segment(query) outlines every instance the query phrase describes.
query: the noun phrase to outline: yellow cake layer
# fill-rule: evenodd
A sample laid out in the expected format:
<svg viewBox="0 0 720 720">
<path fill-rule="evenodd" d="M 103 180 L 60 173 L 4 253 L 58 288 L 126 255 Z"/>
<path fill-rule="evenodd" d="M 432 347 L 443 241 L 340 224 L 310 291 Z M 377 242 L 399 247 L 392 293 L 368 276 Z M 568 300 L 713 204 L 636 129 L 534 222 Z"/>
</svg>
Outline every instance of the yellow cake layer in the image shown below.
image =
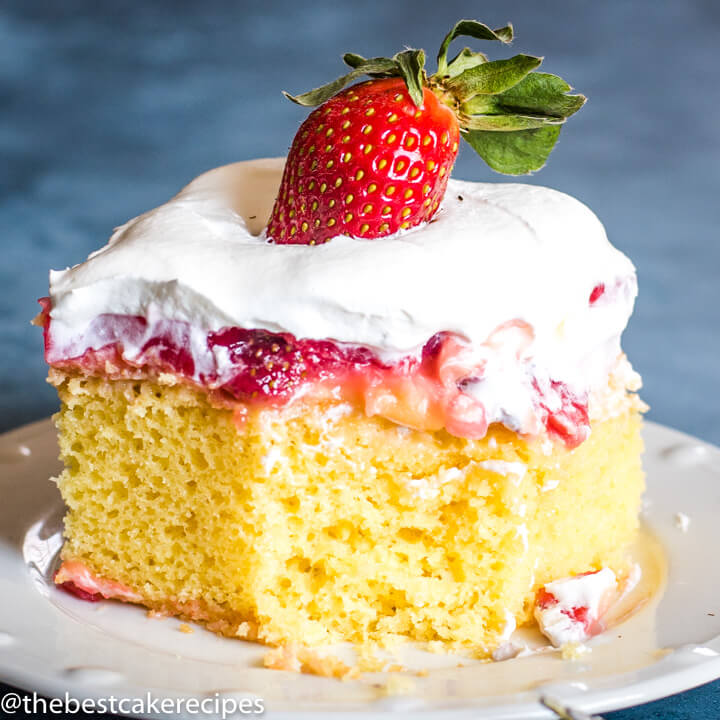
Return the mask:
<svg viewBox="0 0 720 720">
<path fill-rule="evenodd" d="M 636 533 L 642 488 L 640 416 L 630 402 L 624 414 L 594 424 L 589 439 L 571 452 L 558 443 L 529 442 L 496 424 L 482 441 L 460 440 L 445 432 L 415 432 L 331 401 L 252 413 L 240 431 L 230 410 L 211 407 L 204 393 L 180 385 L 67 376 L 53 372 L 63 406 L 57 418 L 64 471 L 57 481 L 66 505 L 64 560 L 80 560 L 96 575 L 121 582 L 139 593 L 149 607 L 208 622 L 213 630 L 275 644 L 294 642 L 312 646 L 343 640 L 389 644 L 397 640 L 440 641 L 446 649 L 464 647 L 481 657 L 492 651 L 512 614 L 519 625 L 529 620 L 535 590 L 549 580 L 606 566 L 622 570 L 624 549 Z"/>
</svg>

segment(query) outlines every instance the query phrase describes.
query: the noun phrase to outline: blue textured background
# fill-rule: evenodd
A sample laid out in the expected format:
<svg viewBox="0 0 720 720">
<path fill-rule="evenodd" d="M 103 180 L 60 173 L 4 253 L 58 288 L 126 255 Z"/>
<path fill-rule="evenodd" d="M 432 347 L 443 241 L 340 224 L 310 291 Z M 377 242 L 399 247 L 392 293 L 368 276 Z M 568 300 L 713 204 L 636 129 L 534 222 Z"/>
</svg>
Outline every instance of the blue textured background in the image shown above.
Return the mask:
<svg viewBox="0 0 720 720">
<path fill-rule="evenodd" d="M 719 80 L 720 4 L 717 0 L 624 2 L 486 0 L 482 3 L 460 1 L 299 2 L 295 0 L 252 2 L 128 2 L 4 0 L 0 9 L 0 431 L 50 414 L 57 405 L 52 390 L 45 385 L 40 332 L 28 324 L 47 285 L 47 270 L 79 262 L 105 241 L 112 227 L 166 199 L 200 171 L 238 159 L 284 154 L 304 112 L 281 98 L 280 90 L 302 91 L 340 74 L 340 53 L 350 49 L 368 55 L 393 53 L 405 44 L 426 47 L 432 56 L 443 34 L 458 17 L 477 17 L 495 26 L 512 19 L 518 36 L 513 49 L 547 56 L 544 69 L 560 74 L 591 98 L 587 106 L 570 121 L 546 169 L 531 180 L 572 193 L 591 206 L 605 223 L 611 240 L 634 260 L 639 272 L 640 298 L 624 346 L 643 378 L 652 418 L 720 444 L 720 307 L 717 275 L 720 268 L 720 84 Z M 719 683 L 647 707 L 613 714 L 614 720 L 720 718 Z M 466 148 L 456 166 L 455 176 L 478 180 L 497 178 Z"/>
</svg>

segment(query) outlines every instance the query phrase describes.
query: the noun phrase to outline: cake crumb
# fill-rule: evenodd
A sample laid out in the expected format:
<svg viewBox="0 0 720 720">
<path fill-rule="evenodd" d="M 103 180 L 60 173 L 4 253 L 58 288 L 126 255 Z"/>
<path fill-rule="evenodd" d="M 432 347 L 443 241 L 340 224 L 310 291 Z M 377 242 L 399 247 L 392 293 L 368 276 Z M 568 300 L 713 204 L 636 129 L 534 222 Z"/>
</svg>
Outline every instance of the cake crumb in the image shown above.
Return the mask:
<svg viewBox="0 0 720 720">
<path fill-rule="evenodd" d="M 362 672 L 378 672 L 382 671 L 385 661 L 376 655 L 376 645 L 368 643 L 357 648 L 357 667 Z"/>
<path fill-rule="evenodd" d="M 359 672 L 406 672 L 407 668 L 401 664 L 395 663 L 376 657 L 366 657 L 360 659 L 357 668 Z"/>
<path fill-rule="evenodd" d="M 447 654 L 449 651 L 448 645 L 442 641 L 436 640 L 432 640 L 427 643 L 426 648 L 429 652 L 437 654 Z"/>
<path fill-rule="evenodd" d="M 257 639 L 258 635 L 258 629 L 257 624 L 245 621 L 238 625 L 234 633 L 236 637 L 252 641 Z"/>
<path fill-rule="evenodd" d="M 427 668 L 423 668 L 416 671 L 415 674 L 418 677 L 426 677 L 430 674 Z"/>
<path fill-rule="evenodd" d="M 395 673 L 390 675 L 383 688 L 384 693 L 389 696 L 407 695 L 413 692 L 416 688 L 416 682 L 409 676 L 397 673 Z"/>
<path fill-rule="evenodd" d="M 366 672 L 370 673 L 377 672 L 381 672 L 385 669 L 386 662 L 380 658 L 376 657 L 360 657 L 358 664 L 358 669 L 362 672 Z"/>
<path fill-rule="evenodd" d="M 566 643 L 561 648 L 561 655 L 564 660 L 576 660 L 592 651 L 587 645 L 580 643 Z"/>
<path fill-rule="evenodd" d="M 389 653 L 392 657 L 385 657 L 378 655 L 378 650 L 382 648 L 376 643 L 369 642 L 357 648 L 357 668 L 361 673 L 366 672 L 372 673 L 381 672 L 409 672 L 409 669 L 401 664 L 396 653 L 391 649 Z"/>
<path fill-rule="evenodd" d="M 262 660 L 265 668 L 276 670 L 280 670 L 340 679 L 353 679 L 361 676 L 358 668 L 348 666 L 336 657 L 323 655 L 311 649 L 289 645 L 283 645 L 267 652 Z"/>
<path fill-rule="evenodd" d="M 386 672 L 397 673 L 408 672 L 408 668 L 400 664 L 395 663 L 387 666 L 384 670 Z"/>
<path fill-rule="evenodd" d="M 190 624 L 185 623 L 181 623 L 178 628 L 180 632 L 187 634 L 190 634 L 194 633 L 194 628 L 189 625 Z"/>
<path fill-rule="evenodd" d="M 687 532 L 690 524 L 690 520 L 689 516 L 681 512 L 677 512 L 674 517 L 674 526 L 678 529 L 683 533 Z"/>
</svg>

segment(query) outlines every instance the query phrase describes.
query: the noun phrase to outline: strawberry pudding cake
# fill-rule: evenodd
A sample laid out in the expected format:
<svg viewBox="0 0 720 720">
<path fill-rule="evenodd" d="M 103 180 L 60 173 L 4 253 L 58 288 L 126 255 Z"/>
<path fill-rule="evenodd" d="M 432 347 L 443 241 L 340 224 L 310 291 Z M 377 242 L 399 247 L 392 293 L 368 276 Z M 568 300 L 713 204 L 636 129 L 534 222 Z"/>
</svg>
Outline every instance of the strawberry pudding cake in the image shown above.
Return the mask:
<svg viewBox="0 0 720 720">
<path fill-rule="evenodd" d="M 602 224 L 588 208 L 568 195 L 535 185 L 465 182 L 448 178 L 462 137 L 497 171 L 519 175 L 542 167 L 564 122 L 585 101 L 557 76 L 536 72 L 541 59 L 523 55 L 493 62 L 466 49 L 449 61 L 447 48 L 457 35 L 508 43 L 513 31 L 461 20 L 443 41 L 435 75 L 426 76 L 423 51 L 407 50 L 391 58 L 344 57 L 351 70 L 337 82 L 291 99 L 316 108 L 299 129 L 288 158 L 233 163 L 201 175 L 167 203 L 119 227 L 106 245 L 76 267 L 51 273 L 49 297 L 42 301 L 46 360 L 62 403 L 57 420 L 64 470 L 57 482 L 68 510 L 57 584 L 87 600 L 118 599 L 206 624 L 217 633 L 279 646 L 314 647 L 342 641 L 383 645 L 409 640 L 489 658 L 515 627 L 538 621 L 555 643 L 576 642 L 596 631 L 608 599 L 629 574 L 625 550 L 636 534 L 642 489 L 639 380 L 620 349 L 620 337 L 632 312 L 636 289 L 635 268 L 607 239 Z"/>
</svg>

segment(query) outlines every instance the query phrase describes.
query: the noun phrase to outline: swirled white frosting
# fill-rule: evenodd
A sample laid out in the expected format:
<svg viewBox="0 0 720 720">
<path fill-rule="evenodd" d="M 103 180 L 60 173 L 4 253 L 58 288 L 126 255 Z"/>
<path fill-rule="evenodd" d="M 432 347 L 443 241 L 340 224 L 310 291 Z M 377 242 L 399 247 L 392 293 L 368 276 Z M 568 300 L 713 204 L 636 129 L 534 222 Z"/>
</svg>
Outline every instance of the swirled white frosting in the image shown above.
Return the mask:
<svg viewBox="0 0 720 720">
<path fill-rule="evenodd" d="M 107 245 L 73 268 L 50 272 L 51 348 L 49 360 L 79 356 L 85 349 L 102 347 L 108 339 L 88 331 L 95 317 L 105 313 L 147 317 L 149 334 L 166 320 L 185 322 L 192 328 L 191 346 L 198 371 L 213 365 L 222 373 L 222 357 L 208 357 L 206 333 L 225 327 L 262 328 L 308 338 L 325 338 L 368 346 L 385 355 L 416 353 L 435 332 L 450 331 L 465 337 L 486 363 L 483 381 L 472 384 L 466 390 L 484 403 L 489 417 L 520 427 L 527 425 L 530 411 L 528 366 L 537 378 L 561 380 L 582 395 L 604 384 L 620 353 L 620 336 L 632 311 L 636 287 L 633 263 L 609 243 L 602 224 L 586 206 L 566 194 L 542 187 L 510 183 L 474 183 L 451 180 L 442 207 L 431 224 L 375 241 L 339 236 L 321 246 L 276 245 L 266 242 L 261 235 L 281 178 L 282 159 L 233 163 L 201 175 L 165 204 L 126 223 L 115 231 Z M 143 338 L 125 341 L 124 355 L 131 360 L 144 344 Z M 588 299 L 594 287 L 602 282 L 608 290 L 592 307 Z M 498 330 L 511 321 L 511 330 Z"/>
</svg>

